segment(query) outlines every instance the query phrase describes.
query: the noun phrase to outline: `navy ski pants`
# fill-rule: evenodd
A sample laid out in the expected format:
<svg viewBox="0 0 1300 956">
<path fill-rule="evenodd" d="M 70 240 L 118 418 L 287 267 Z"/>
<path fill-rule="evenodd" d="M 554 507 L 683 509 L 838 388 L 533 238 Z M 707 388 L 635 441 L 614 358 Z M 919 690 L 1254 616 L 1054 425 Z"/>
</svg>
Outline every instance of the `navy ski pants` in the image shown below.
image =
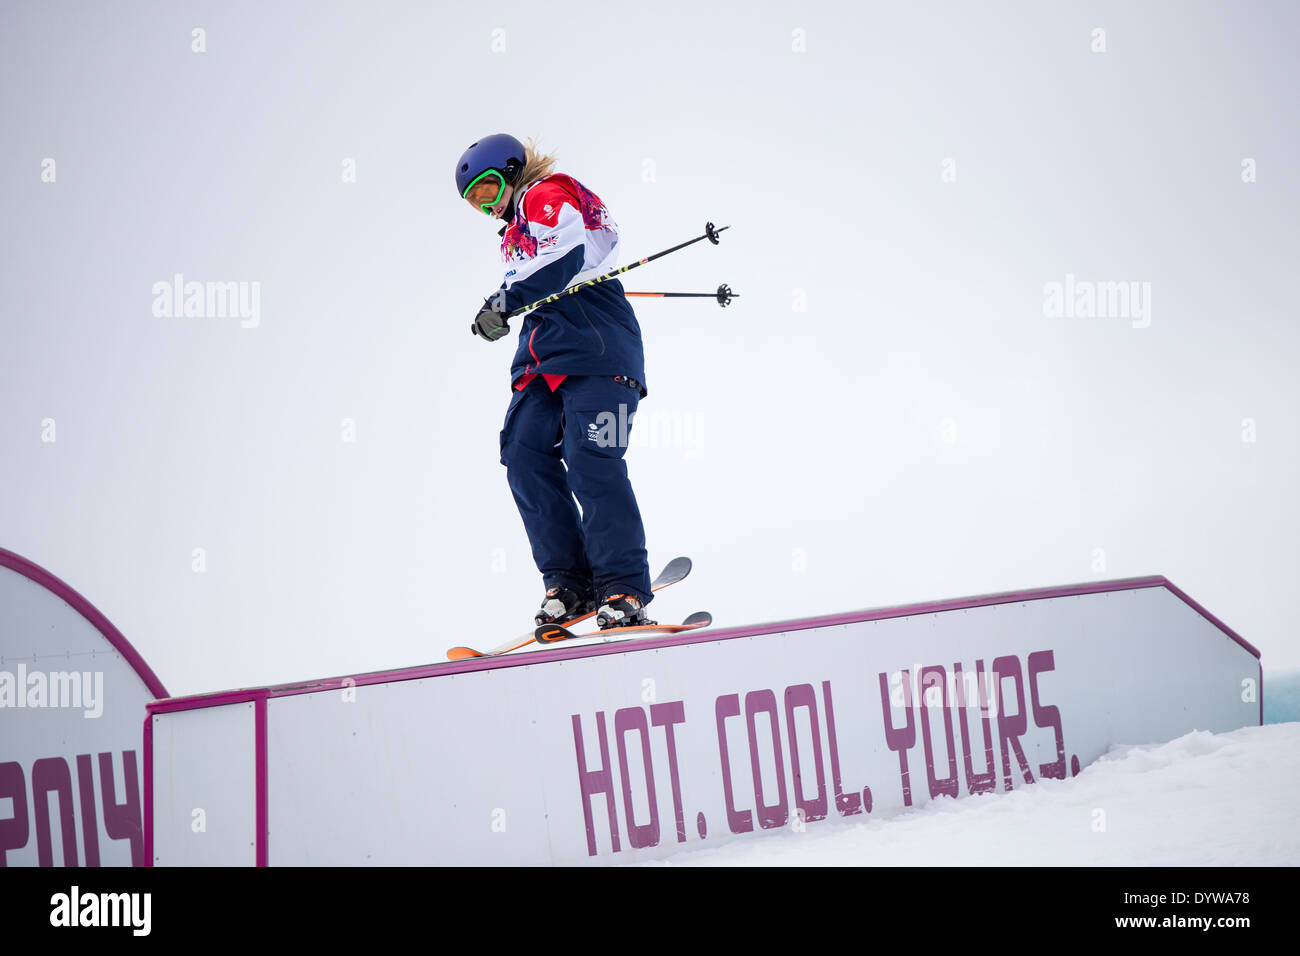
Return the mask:
<svg viewBox="0 0 1300 956">
<path fill-rule="evenodd" d="M 533 556 L 546 588 L 564 586 L 600 601 L 612 594 L 630 593 L 646 604 L 652 599 L 644 530 L 624 459 L 631 421 L 640 397 L 638 389 L 614 380 L 613 376 L 569 376 L 553 392 L 540 375 L 512 396 L 500 437 L 501 463 L 506 466 L 508 483 L 525 525 Z"/>
</svg>

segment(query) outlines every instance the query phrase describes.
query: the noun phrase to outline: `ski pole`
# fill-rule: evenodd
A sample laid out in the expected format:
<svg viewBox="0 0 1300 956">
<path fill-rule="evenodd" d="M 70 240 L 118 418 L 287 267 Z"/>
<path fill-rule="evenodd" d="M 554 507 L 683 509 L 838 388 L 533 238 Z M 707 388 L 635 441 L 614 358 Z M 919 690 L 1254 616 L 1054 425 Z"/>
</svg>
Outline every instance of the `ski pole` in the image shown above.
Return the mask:
<svg viewBox="0 0 1300 956">
<path fill-rule="evenodd" d="M 719 305 L 724 308 L 729 305 L 732 299 L 740 296 L 732 292 L 727 284 L 721 284 L 715 293 L 664 292 L 625 292 L 626 297 L 704 297 L 716 299 Z"/>
<path fill-rule="evenodd" d="M 565 296 L 610 279 L 707 238 L 714 246 L 719 243 L 718 234 L 731 227 L 727 226 L 715 228 L 712 222 L 707 222 L 704 234 L 670 248 L 646 257 L 603 275 L 563 290 L 545 298 L 510 311 L 502 317 L 508 319 L 551 303 Z"/>
</svg>

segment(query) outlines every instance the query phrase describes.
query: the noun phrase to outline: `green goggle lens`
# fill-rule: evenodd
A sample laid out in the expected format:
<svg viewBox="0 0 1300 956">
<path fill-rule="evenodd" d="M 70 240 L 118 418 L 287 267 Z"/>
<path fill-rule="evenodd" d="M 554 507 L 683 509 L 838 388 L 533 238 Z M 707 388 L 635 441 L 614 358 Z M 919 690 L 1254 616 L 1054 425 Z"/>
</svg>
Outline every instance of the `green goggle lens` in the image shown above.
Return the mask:
<svg viewBox="0 0 1300 956">
<path fill-rule="evenodd" d="M 505 178 L 498 170 L 490 169 L 473 179 L 463 192 L 463 197 L 486 214 L 491 215 L 491 207 L 498 203 L 506 188 Z"/>
</svg>

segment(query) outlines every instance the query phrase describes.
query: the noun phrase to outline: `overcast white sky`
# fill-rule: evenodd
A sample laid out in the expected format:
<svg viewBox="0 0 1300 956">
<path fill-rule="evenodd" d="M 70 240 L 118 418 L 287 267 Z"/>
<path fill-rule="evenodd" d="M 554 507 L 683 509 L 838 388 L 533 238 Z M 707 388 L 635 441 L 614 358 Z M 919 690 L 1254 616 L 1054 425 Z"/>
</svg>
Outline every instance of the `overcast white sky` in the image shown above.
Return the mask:
<svg viewBox="0 0 1300 956">
<path fill-rule="evenodd" d="M 494 227 L 456 197 L 452 166 L 471 140 L 498 130 L 536 136 L 606 202 L 621 227 L 624 263 L 701 233 L 705 220 L 733 226 L 717 249 L 703 243 L 627 276 L 627 289 L 707 291 L 726 281 L 743 296 L 725 312 L 707 301 L 639 301 L 649 384 L 628 456 L 655 570 L 676 553 L 695 558 L 694 576 L 652 606 L 663 619 L 707 607 L 721 626 L 1014 589 L 1162 573 L 1261 649 L 1266 669 L 1300 666 L 1292 603 L 1300 574 L 1297 331 L 1297 7 L 1286 3 L 745 3 L 741 4 L 139 3 L 3 4 L 0 29 L 0 543 L 68 580 L 124 632 L 174 694 L 440 661 L 450 643 L 490 644 L 526 628 L 543 590 L 497 456 L 513 343 L 483 343 L 466 331 L 477 304 L 501 282 Z M 155 282 L 257 282 L 257 320 L 155 316 Z M 1123 315 L 1050 315 L 1049 283 L 1091 284 L 1136 283 Z"/>
</svg>

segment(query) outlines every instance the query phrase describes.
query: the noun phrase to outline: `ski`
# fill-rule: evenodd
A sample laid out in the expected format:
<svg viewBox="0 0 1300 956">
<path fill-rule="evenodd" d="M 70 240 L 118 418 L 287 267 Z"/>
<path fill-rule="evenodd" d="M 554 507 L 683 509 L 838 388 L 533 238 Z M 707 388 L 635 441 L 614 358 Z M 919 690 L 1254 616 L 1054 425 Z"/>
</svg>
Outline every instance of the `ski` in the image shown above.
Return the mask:
<svg viewBox="0 0 1300 956">
<path fill-rule="evenodd" d="M 661 624 L 615 627 L 584 633 L 575 633 L 566 627 L 558 625 L 542 625 L 536 629 L 534 637 L 538 643 L 550 644 L 568 640 L 597 637 L 616 638 L 621 635 L 635 633 L 639 634 L 656 633 L 671 634 L 705 627 L 713 622 L 710 612 L 700 611 L 690 615 L 680 624 Z"/>
<path fill-rule="evenodd" d="M 483 651 L 464 646 L 450 648 L 446 653 L 448 660 L 455 661 L 484 657 L 499 656 L 524 647 L 534 642 L 536 629 L 516 637 L 494 648 Z M 683 556 L 672 559 L 652 582 L 651 589 L 655 592 L 686 579 L 692 568 L 691 559 Z M 565 622 L 566 626 L 573 626 L 594 616 L 598 612 L 594 610 L 586 614 L 578 616 Z"/>
</svg>

